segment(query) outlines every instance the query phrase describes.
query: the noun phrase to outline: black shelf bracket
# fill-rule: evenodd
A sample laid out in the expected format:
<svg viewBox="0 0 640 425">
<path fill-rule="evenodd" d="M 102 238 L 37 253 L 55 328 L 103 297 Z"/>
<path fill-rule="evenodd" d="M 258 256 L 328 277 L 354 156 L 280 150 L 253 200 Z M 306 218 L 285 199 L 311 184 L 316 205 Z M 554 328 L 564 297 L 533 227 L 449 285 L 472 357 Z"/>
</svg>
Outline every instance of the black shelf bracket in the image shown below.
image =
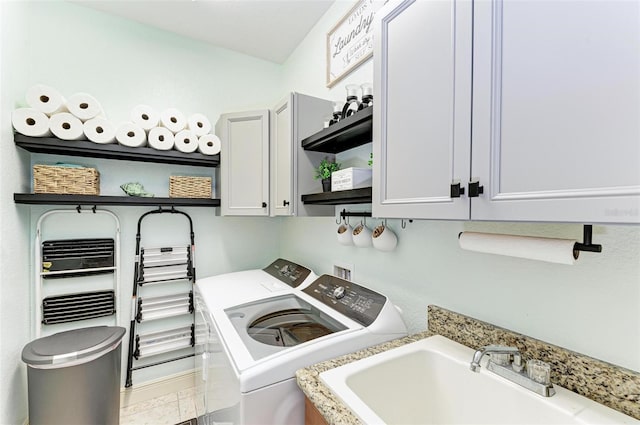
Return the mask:
<svg viewBox="0 0 640 425">
<path fill-rule="evenodd" d="M 578 242 L 574 244 L 574 258 L 577 259 L 580 251 L 589 252 L 595 252 L 599 253 L 602 252 L 602 245 L 592 243 L 592 225 L 584 225 L 583 230 L 583 242 L 581 243 Z"/>
</svg>

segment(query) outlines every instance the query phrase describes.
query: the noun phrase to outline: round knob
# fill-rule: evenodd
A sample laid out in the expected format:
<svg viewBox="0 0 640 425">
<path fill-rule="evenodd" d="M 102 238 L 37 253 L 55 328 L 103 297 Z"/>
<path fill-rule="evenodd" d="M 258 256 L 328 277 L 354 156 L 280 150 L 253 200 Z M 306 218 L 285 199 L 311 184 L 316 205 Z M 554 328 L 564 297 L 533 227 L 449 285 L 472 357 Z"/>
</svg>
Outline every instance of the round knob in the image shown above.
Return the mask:
<svg viewBox="0 0 640 425">
<path fill-rule="evenodd" d="M 343 286 L 339 286 L 334 289 L 333 294 L 336 299 L 340 299 L 344 297 L 346 292 L 344 287 Z"/>
</svg>

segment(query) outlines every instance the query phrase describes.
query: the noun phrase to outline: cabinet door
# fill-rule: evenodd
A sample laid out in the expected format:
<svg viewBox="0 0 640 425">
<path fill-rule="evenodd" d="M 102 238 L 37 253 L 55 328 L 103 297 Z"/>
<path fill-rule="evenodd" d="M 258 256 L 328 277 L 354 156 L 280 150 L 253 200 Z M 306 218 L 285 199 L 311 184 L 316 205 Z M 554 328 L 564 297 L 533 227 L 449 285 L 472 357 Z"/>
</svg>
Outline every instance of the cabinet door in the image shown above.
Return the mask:
<svg viewBox="0 0 640 425">
<path fill-rule="evenodd" d="M 271 118 L 271 215 L 280 216 L 293 214 L 294 196 L 294 189 L 293 182 L 294 175 L 293 152 L 293 131 L 292 126 L 293 120 L 294 102 L 293 95 L 289 95 L 272 109 Z"/>
<path fill-rule="evenodd" d="M 484 187 L 484 193 L 472 201 L 472 218 L 485 220 L 569 221 L 578 222 L 640 222 L 640 188 L 640 3 L 636 1 L 496 1 L 476 1 L 474 13 L 473 174 Z"/>
<path fill-rule="evenodd" d="M 374 92 L 375 98 L 373 132 L 373 216 L 387 217 L 469 219 L 469 202 L 466 196 L 451 198 L 451 184 L 458 182 L 465 183 L 469 178 L 470 162 L 472 5 L 470 1 L 408 1 L 388 3 L 377 13 L 374 42 Z"/>
<path fill-rule="evenodd" d="M 269 110 L 264 110 L 250 112 L 223 114 L 216 125 L 216 132 L 222 141 L 220 170 L 221 182 L 221 215 L 241 215 L 264 216 L 268 215 L 269 189 Z"/>
</svg>

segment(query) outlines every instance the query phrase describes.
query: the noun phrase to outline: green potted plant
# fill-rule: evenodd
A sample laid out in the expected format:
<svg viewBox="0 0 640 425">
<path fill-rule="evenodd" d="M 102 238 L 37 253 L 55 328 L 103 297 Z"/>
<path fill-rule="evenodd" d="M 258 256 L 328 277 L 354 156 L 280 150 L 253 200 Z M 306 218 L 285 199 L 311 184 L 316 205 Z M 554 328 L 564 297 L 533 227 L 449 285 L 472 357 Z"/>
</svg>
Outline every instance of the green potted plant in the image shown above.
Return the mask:
<svg viewBox="0 0 640 425">
<path fill-rule="evenodd" d="M 323 187 L 323 192 L 327 192 L 331 191 L 331 176 L 332 172 L 340 170 L 340 164 L 333 161 L 327 160 L 329 159 L 324 157 L 315 171 L 315 179 L 321 179 Z"/>
</svg>

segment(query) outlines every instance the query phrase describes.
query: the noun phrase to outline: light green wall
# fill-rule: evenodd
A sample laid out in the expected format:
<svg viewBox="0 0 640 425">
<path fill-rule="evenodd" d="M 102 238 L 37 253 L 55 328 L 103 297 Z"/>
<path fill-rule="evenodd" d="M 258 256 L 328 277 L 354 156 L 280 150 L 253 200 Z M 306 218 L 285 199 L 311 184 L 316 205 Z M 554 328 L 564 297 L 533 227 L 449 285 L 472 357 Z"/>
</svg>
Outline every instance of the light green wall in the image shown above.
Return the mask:
<svg viewBox="0 0 640 425">
<path fill-rule="evenodd" d="M 2 255 L 0 259 L 0 352 L 0 424 L 21 424 L 27 416 L 25 368 L 19 357 L 21 350 L 32 338 L 32 245 L 36 221 L 41 214 L 51 208 L 14 205 L 13 192 L 30 192 L 30 167 L 33 162 L 75 162 L 97 167 L 101 174 L 101 190 L 103 194 L 120 195 L 119 184 L 129 181 L 139 181 L 159 196 L 168 196 L 168 177 L 173 174 L 213 174 L 212 169 L 71 157 L 29 154 L 15 148 L 9 116 L 15 107 L 24 104 L 24 95 L 28 87 L 39 82 L 58 88 L 66 96 L 82 91 L 93 94 L 102 104 L 109 119 L 117 123 L 127 120 L 132 107 L 143 102 L 161 110 L 168 107 L 176 107 L 186 113 L 203 112 L 214 124 L 220 113 L 270 107 L 284 95 L 281 83 L 281 66 L 158 30 L 74 4 L 57 2 L 0 2 L 1 34 L 0 90 L 1 117 L 0 170 L 2 169 L 0 215 Z M 196 269 L 199 277 L 242 269 L 262 267 L 278 255 L 278 233 L 280 220 L 217 217 L 215 208 L 182 208 L 193 217 L 196 240 Z M 117 214 L 121 222 L 122 252 L 121 295 L 121 325 L 128 328 L 137 219 L 149 209 L 140 207 L 113 207 L 108 209 Z M 143 234 L 150 243 L 160 243 L 184 236 L 182 230 L 174 231 L 174 217 L 162 216 L 148 222 Z M 136 372 L 134 383 L 139 383 L 193 367 L 193 359 Z M 86 231 L 91 235 L 91 224 L 80 220 L 70 224 L 57 224 L 52 218 L 48 223 L 51 236 L 61 237 Z"/>
<path fill-rule="evenodd" d="M 414 221 L 401 231 L 400 220 L 389 220 L 388 225 L 398 235 L 399 243 L 396 251 L 388 253 L 339 245 L 335 236 L 337 226 L 334 218 L 287 218 L 281 236 L 282 255 L 309 265 L 318 273 L 331 273 L 335 263 L 354 265 L 353 278 L 386 294 L 403 310 L 410 329 L 416 331 L 426 328 L 426 305 L 435 304 L 635 370 L 640 370 L 640 226 L 594 226 L 594 241 L 603 245 L 603 254 L 583 253 L 575 267 L 462 251 L 457 244 L 457 233 L 465 230 L 576 239 L 582 239 L 582 226 L 573 224 L 531 224 L 434 221 Z M 372 61 L 368 61 L 331 90 L 324 85 L 325 35 L 351 7 L 352 2 L 336 2 L 293 53 L 284 66 L 285 85 L 300 91 L 327 98 L 345 100 L 344 84 L 372 81 L 373 75 Z M 369 144 L 338 156 L 340 160 L 362 167 L 371 148 Z M 372 227 L 381 221 L 369 219 L 366 223 Z"/>
</svg>

